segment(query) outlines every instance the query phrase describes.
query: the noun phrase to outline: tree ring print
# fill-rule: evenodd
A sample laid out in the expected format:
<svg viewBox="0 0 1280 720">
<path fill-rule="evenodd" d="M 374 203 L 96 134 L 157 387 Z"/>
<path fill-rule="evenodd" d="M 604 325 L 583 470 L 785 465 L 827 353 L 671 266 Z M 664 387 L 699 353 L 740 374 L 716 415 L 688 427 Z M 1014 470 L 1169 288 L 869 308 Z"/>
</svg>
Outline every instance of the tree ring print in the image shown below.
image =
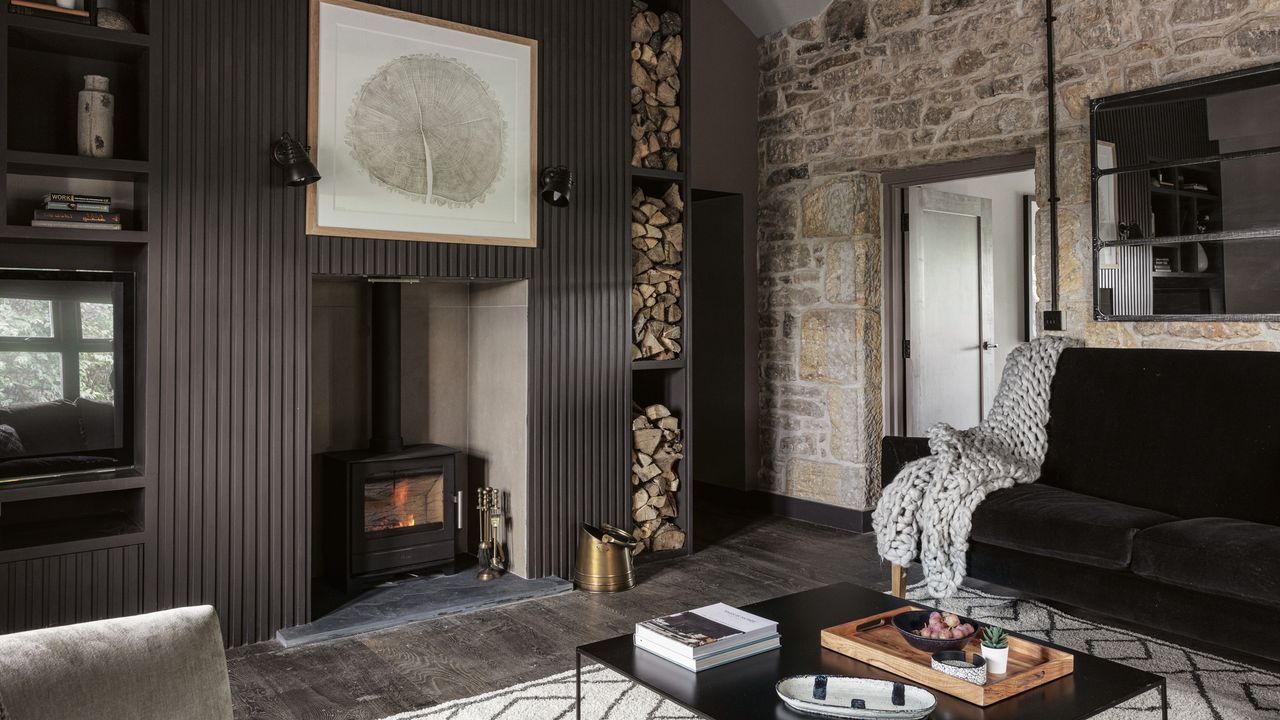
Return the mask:
<svg viewBox="0 0 1280 720">
<path fill-rule="evenodd" d="M 414 54 L 392 60 L 367 79 L 352 101 L 347 123 L 347 140 L 352 156 L 376 183 L 415 200 L 456 207 L 474 206 L 493 190 L 504 166 L 506 125 L 500 104 L 486 83 L 470 68 L 455 60 L 428 54 Z"/>
</svg>

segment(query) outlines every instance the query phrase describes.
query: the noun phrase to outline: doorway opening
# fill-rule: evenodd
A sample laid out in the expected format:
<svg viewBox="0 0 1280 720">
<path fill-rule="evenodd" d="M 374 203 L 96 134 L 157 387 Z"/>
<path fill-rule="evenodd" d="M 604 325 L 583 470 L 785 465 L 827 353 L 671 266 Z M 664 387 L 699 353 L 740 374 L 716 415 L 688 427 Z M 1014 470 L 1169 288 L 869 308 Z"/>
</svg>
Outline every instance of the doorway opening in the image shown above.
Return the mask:
<svg viewBox="0 0 1280 720">
<path fill-rule="evenodd" d="M 1009 352 L 1035 335 L 1035 186 L 1034 153 L 885 173 L 885 376 L 885 415 L 888 431 L 922 437 L 930 426 L 942 421 L 961 429 L 977 425 L 990 409 Z"/>
</svg>

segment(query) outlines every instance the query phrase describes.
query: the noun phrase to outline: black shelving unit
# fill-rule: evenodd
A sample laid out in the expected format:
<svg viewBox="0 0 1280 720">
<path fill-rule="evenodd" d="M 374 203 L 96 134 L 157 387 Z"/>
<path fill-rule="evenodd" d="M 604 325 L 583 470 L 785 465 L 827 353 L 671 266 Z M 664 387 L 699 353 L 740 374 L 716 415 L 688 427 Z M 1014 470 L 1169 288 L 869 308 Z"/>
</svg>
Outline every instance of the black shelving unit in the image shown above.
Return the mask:
<svg viewBox="0 0 1280 720">
<path fill-rule="evenodd" d="M 1224 253 L 1220 243 L 1188 242 L 1177 244 L 1152 247 L 1153 313 L 1164 314 L 1191 311 L 1206 313 L 1223 312 L 1225 290 Z M 1158 237 L 1181 237 L 1202 235 L 1222 231 L 1221 182 L 1219 164 L 1200 165 L 1149 171 L 1149 190 L 1153 234 Z"/>
<path fill-rule="evenodd" d="M 159 106 L 154 96 L 161 83 L 157 41 L 148 31 L 159 26 L 160 0 L 123 0 L 119 8 L 135 23 L 135 33 L 9 12 L 7 1 L 0 15 L 0 54 L 6 59 L 5 86 L 0 96 L 0 205 L 0 266 L 92 270 L 128 270 L 137 276 L 132 408 L 135 466 L 121 469 L 0 483 L 0 565 L 116 548 L 141 548 L 141 556 L 150 556 L 155 535 L 156 477 L 145 465 L 145 409 L 149 406 L 146 376 L 147 298 L 160 283 L 155 254 L 147 252 L 157 233 L 159 142 Z M 76 104 L 87 73 L 108 76 L 115 99 L 115 151 L 113 159 L 81 157 L 76 152 Z M 46 192 L 110 195 L 123 217 L 124 231 L 31 227 L 30 223 Z"/>
<path fill-rule="evenodd" d="M 639 167 L 631 164 L 632 148 L 630 134 L 621 152 L 627 169 L 628 187 L 661 197 L 673 183 L 679 187 L 684 207 L 682 219 L 684 234 L 681 287 L 681 352 L 677 358 L 666 360 L 632 360 L 628 405 L 642 407 L 655 403 L 663 403 L 680 419 L 684 443 L 683 457 L 677 464 L 680 486 L 676 494 L 680 509 L 677 524 L 686 534 L 683 549 L 658 552 L 646 552 L 637 557 L 637 562 L 651 562 L 683 557 L 692 553 L 694 522 L 693 514 L 695 423 L 691 400 L 691 371 L 694 342 L 688 332 L 694 306 L 694 290 L 688 270 L 688 259 L 693 238 L 692 191 L 689 182 L 691 123 L 691 35 L 689 21 L 691 0 L 648 0 L 649 9 L 659 15 L 666 11 L 675 11 L 682 19 L 683 47 L 682 60 L 678 68 L 681 145 L 676 151 L 678 170 L 670 170 Z M 631 435 L 628 424 L 628 467 L 622 468 L 622 477 L 628 488 L 627 497 L 631 495 L 630 477 Z M 629 218 L 622 240 L 630 246 L 631 238 Z M 633 275 L 631 254 L 627 252 L 627 278 Z M 630 62 L 624 84 L 630 89 Z M 628 304 L 626 326 L 631 328 L 632 320 Z M 628 96 L 628 119 L 632 115 Z M 630 521 L 631 511 L 628 505 L 627 516 Z"/>
</svg>

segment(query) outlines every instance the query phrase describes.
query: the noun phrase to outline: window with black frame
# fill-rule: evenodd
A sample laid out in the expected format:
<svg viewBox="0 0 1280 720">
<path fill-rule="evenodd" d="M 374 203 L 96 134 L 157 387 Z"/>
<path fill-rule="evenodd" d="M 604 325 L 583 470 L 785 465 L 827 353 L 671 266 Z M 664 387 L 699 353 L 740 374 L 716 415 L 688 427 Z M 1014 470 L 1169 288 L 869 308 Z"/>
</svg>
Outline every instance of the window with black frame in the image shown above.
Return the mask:
<svg viewBox="0 0 1280 720">
<path fill-rule="evenodd" d="M 1264 67 L 1095 100 L 1091 109 L 1093 152 L 1093 227 L 1095 258 L 1095 315 L 1099 320 L 1192 319 L 1280 319 L 1280 204 L 1273 201 L 1280 182 L 1280 106 L 1280 64 Z"/>
<path fill-rule="evenodd" d="M 0 389 L 0 405 L 47 402 L 60 399 L 72 401 L 80 397 L 114 404 L 113 304 L 109 287 L 79 286 L 50 292 L 46 289 L 8 289 L 6 296 L 0 296 L 0 375 L 8 380 Z"/>
<path fill-rule="evenodd" d="M 130 462 L 127 434 L 127 357 L 130 277 L 121 274 L 24 271 L 0 271 L 0 479 L 119 466 Z"/>
</svg>

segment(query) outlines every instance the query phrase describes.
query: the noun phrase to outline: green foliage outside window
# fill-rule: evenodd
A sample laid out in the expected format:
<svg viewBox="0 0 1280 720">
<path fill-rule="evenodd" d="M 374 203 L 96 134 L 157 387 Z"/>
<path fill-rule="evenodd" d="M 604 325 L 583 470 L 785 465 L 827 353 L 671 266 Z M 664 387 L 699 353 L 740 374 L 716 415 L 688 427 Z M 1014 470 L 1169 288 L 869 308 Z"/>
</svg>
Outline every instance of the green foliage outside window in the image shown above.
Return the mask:
<svg viewBox="0 0 1280 720">
<path fill-rule="evenodd" d="M 114 403 L 114 353 L 108 350 L 83 349 L 87 340 L 88 348 L 103 347 L 101 341 L 114 339 L 114 309 L 111 303 L 79 302 L 79 328 L 67 321 L 57 324 L 54 313 L 77 308 L 58 305 L 63 301 L 14 297 L 0 297 L 0 340 L 30 341 L 31 349 L 17 349 L 14 342 L 7 342 L 0 352 L 0 406 L 45 402 L 61 399 L 73 399 L 64 385 L 64 358 L 73 365 L 66 370 L 75 373 L 68 381 L 79 383 L 79 396 L 101 402 Z M 73 339 L 59 336 L 77 330 L 79 336 Z"/>
</svg>

